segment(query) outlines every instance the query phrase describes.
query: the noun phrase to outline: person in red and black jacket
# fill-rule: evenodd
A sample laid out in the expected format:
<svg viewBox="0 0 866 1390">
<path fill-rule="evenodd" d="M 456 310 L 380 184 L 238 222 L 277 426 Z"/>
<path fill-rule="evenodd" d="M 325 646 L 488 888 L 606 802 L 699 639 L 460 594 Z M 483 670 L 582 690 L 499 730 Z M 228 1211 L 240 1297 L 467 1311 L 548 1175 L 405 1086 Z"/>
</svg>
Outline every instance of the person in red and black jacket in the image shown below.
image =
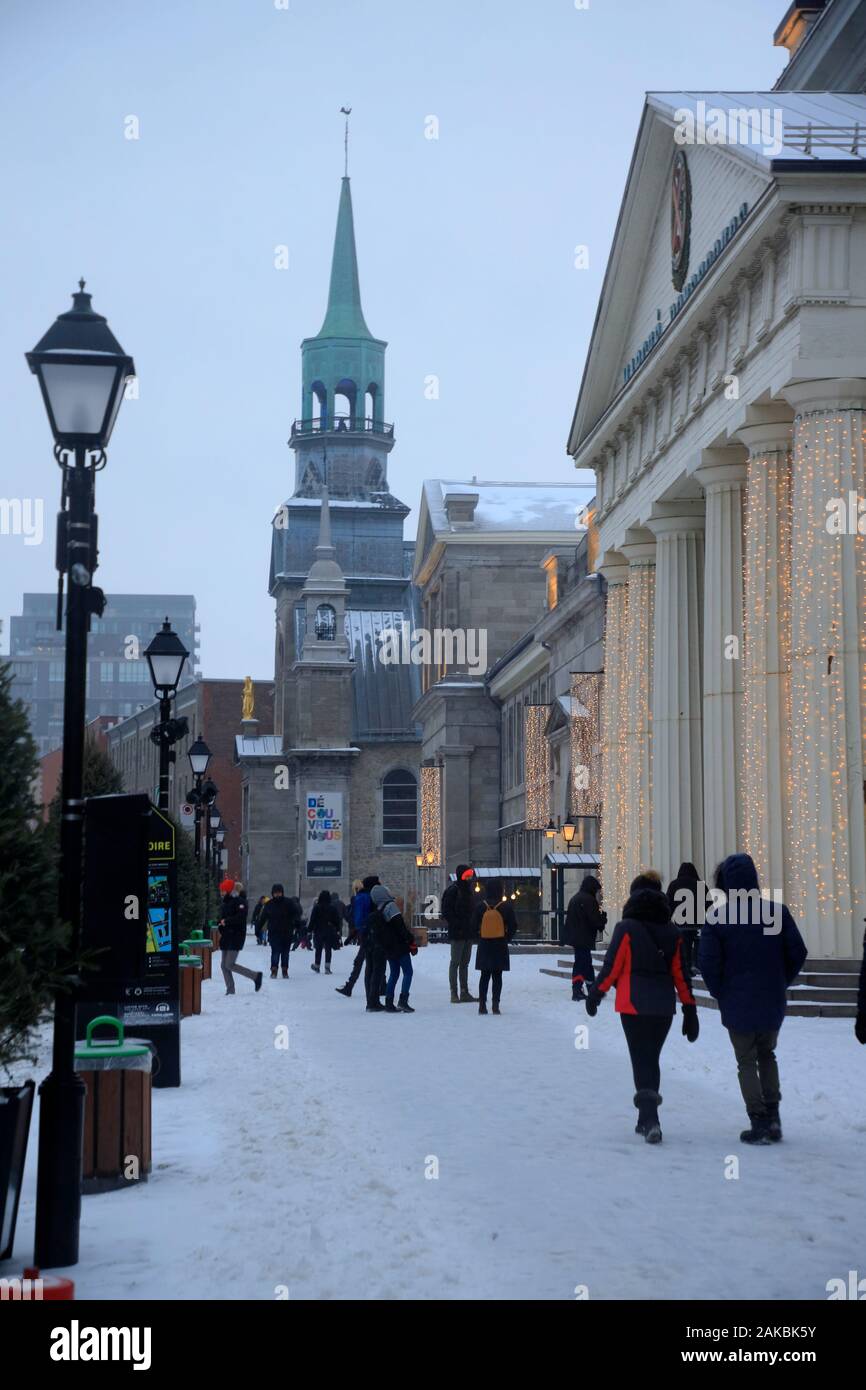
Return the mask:
<svg viewBox="0 0 866 1390">
<path fill-rule="evenodd" d="M 592 1017 L 610 987 L 616 985 L 616 1009 L 619 1013 L 631 1059 L 635 1088 L 634 1103 L 639 1112 L 635 1133 L 642 1134 L 648 1143 L 660 1143 L 662 1136 L 658 1115 L 660 1079 L 660 1054 L 674 1017 L 677 995 L 682 1003 L 684 1034 L 691 1043 L 697 1040 L 699 1029 L 697 1010 L 684 957 L 681 933 L 672 923 L 667 899 L 656 877 L 639 875 L 632 883 L 621 921 L 616 924 L 598 979 L 589 992 L 585 1011 Z"/>
</svg>

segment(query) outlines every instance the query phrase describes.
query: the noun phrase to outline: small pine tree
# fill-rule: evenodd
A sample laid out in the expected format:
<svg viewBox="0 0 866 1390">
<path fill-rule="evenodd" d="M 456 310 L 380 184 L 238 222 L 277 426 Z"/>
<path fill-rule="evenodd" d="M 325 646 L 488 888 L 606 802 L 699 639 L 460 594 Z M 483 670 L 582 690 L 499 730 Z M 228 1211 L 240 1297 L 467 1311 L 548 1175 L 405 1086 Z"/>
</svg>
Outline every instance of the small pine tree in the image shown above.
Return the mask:
<svg viewBox="0 0 866 1390">
<path fill-rule="evenodd" d="M 182 940 L 188 938 L 194 930 L 205 930 L 206 886 L 202 870 L 195 858 L 193 839 L 189 834 L 175 822 L 175 830 L 178 907 L 179 926 Z"/>
<path fill-rule="evenodd" d="M 119 769 L 115 767 L 107 753 L 99 746 L 91 735 L 87 734 L 85 738 L 82 777 L 84 797 L 118 794 L 124 791 L 123 776 Z M 59 855 L 59 834 L 62 799 L 62 775 L 58 782 L 57 791 L 49 806 L 48 824 L 50 842 Z"/>
<path fill-rule="evenodd" d="M 35 1027 L 44 1019 L 56 990 L 65 986 L 67 973 L 58 964 L 58 955 L 69 938 L 57 917 L 57 875 L 51 835 L 43 822 L 32 792 L 39 767 L 24 705 L 12 696 L 12 677 L 9 663 L 0 663 L 0 1069 L 6 1070 L 16 1061 L 33 1059 L 32 1038 Z"/>
</svg>

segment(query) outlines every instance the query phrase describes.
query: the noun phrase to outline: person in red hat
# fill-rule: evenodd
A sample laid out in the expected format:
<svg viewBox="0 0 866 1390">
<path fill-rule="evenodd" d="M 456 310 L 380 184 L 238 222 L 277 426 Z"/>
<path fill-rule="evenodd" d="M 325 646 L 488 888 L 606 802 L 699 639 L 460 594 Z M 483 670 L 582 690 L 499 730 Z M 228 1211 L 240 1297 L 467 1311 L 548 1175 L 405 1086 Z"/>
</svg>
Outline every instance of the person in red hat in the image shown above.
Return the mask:
<svg viewBox="0 0 866 1390">
<path fill-rule="evenodd" d="M 450 945 L 449 981 L 451 1002 L 477 1002 L 470 992 L 468 982 L 468 971 L 471 959 L 473 932 L 473 919 L 476 901 L 474 869 L 468 865 L 458 864 L 455 871 L 454 880 L 446 889 L 442 897 L 441 912 L 448 925 L 448 938 Z"/>
</svg>

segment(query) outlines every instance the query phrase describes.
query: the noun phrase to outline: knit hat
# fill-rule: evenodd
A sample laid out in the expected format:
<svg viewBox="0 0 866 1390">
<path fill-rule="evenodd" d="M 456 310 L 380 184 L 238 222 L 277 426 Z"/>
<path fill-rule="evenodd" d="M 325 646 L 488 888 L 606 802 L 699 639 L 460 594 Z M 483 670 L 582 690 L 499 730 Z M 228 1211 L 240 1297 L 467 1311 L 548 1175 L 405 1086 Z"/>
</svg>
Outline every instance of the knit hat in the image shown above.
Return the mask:
<svg viewBox="0 0 866 1390">
<path fill-rule="evenodd" d="M 231 893 L 235 885 L 235 880 L 227 878 L 219 884 L 219 892 L 224 895 Z"/>
<path fill-rule="evenodd" d="M 381 911 L 386 921 L 390 921 L 394 916 L 399 915 L 399 909 L 391 894 L 387 888 L 378 884 L 371 889 L 371 898 L 375 907 Z"/>
</svg>

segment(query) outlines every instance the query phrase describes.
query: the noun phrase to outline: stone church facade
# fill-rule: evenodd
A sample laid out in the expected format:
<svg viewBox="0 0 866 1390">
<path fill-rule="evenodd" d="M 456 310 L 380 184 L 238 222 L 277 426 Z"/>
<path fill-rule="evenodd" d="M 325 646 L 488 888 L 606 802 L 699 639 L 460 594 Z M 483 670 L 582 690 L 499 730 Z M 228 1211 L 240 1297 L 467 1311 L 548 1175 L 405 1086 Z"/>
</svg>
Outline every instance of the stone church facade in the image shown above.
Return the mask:
<svg viewBox="0 0 866 1390">
<path fill-rule="evenodd" d="M 373 871 L 397 893 L 412 892 L 418 847 L 420 736 L 411 712 L 420 692 L 417 667 L 380 660 L 381 633 L 414 627 L 413 544 L 403 541 L 403 526 L 410 509 L 390 492 L 387 463 L 394 444 L 394 427 L 384 419 L 385 343 L 370 334 L 361 306 L 350 184 L 347 176 L 342 181 L 327 311 L 320 333 L 302 342 L 302 408 L 292 427 L 290 445 L 295 457 L 294 491 L 273 518 L 269 592 L 275 604 L 274 727 L 263 732 L 255 718 L 245 720 L 235 746 L 243 777 L 242 876 L 253 899 L 280 881 L 308 907 L 323 886 L 348 900 L 353 879 Z"/>
</svg>

